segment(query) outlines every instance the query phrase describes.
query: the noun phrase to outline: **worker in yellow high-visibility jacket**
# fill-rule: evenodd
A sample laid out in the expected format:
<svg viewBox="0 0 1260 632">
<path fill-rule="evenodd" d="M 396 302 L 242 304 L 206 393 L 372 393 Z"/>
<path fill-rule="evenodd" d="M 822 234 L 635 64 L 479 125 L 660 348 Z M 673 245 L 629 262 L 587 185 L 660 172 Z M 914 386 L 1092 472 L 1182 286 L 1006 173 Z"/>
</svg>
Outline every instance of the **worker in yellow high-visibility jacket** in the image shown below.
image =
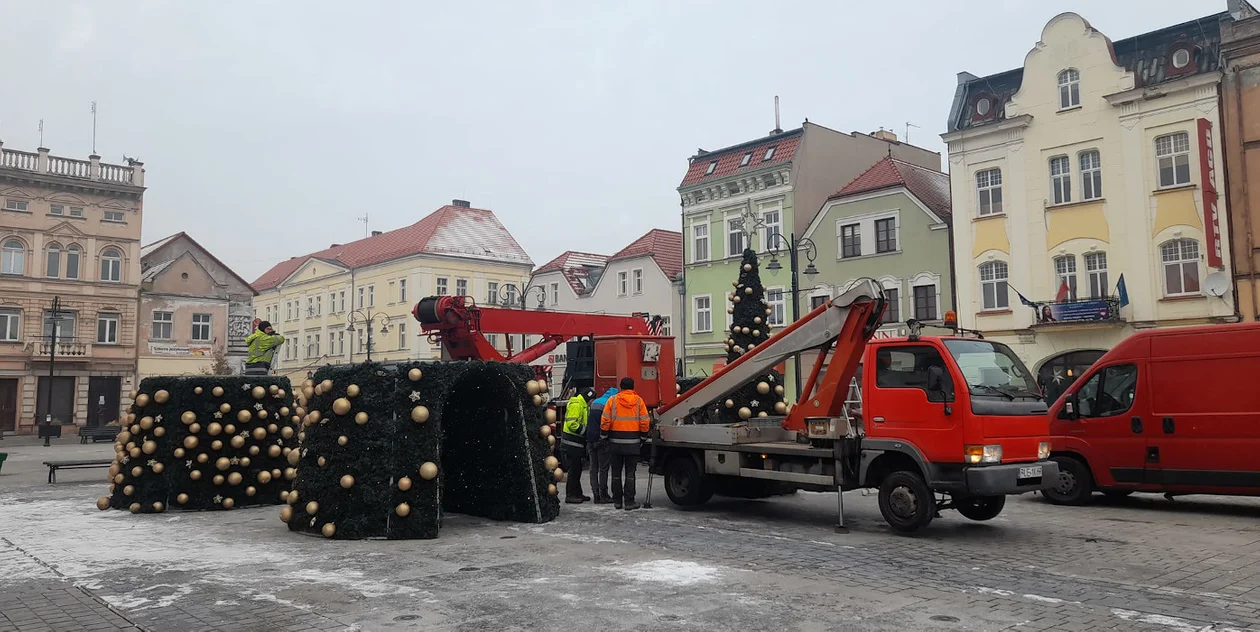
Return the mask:
<svg viewBox="0 0 1260 632">
<path fill-rule="evenodd" d="M 560 439 L 561 449 L 567 469 L 568 480 L 566 486 L 566 503 L 576 504 L 590 500 L 589 496 L 583 495 L 581 481 L 583 461 L 586 457 L 586 434 L 589 411 L 589 403 L 594 397 L 594 392 L 588 389 L 580 394 L 570 398 L 567 405 Z"/>
</svg>

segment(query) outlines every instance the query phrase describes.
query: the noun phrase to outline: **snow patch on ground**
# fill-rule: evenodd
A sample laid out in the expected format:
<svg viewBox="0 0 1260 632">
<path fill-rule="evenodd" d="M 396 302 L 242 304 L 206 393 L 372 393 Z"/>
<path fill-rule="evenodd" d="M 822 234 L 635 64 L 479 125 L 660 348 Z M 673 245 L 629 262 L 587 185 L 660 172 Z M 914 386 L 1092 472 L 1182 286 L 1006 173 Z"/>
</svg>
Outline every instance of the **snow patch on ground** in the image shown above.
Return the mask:
<svg viewBox="0 0 1260 632">
<path fill-rule="evenodd" d="M 1014 592 L 1013 591 L 983 587 L 976 587 L 975 591 L 985 594 L 991 594 L 1001 596 L 1013 596 Z"/>
<path fill-rule="evenodd" d="M 169 607 L 181 598 L 193 593 L 195 589 L 190 585 L 158 584 L 132 591 L 124 595 L 116 596 L 101 596 L 104 600 L 115 607 L 135 611 Z M 169 593 L 162 595 L 159 589 L 169 589 Z"/>
<path fill-rule="evenodd" d="M 366 597 L 375 597 L 409 595 L 421 592 L 418 588 L 368 579 L 363 572 L 344 568 L 331 571 L 324 571 L 313 569 L 309 569 L 286 573 L 283 578 L 303 583 L 316 583 L 340 586 L 350 590 L 356 591 Z"/>
<path fill-rule="evenodd" d="M 59 579 L 56 573 L 30 556 L 4 543 L 0 543 L 0 568 L 4 569 L 0 576 L 0 586 L 11 584 L 18 584 L 31 580 Z"/>
<path fill-rule="evenodd" d="M 1229 627 L 1219 627 L 1215 624 L 1202 626 L 1185 619 L 1164 615 L 1155 614 L 1112 608 L 1112 614 L 1126 621 L 1164 627 L 1181 632 L 1243 632 L 1243 630 Z"/>
<path fill-rule="evenodd" d="M 635 581 L 645 581 L 665 583 L 676 585 L 690 585 L 714 581 L 724 573 L 722 568 L 711 566 L 707 566 L 687 561 L 665 560 L 654 560 L 625 566 L 615 566 L 606 568 Z"/>
</svg>

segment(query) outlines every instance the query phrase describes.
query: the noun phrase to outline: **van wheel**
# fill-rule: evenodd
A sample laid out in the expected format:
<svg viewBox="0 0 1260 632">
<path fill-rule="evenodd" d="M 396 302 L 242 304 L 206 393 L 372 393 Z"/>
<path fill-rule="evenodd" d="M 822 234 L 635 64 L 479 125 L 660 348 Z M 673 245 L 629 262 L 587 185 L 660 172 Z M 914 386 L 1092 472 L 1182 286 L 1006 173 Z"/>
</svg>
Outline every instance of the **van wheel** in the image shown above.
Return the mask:
<svg viewBox="0 0 1260 632">
<path fill-rule="evenodd" d="M 1043 494 L 1052 504 L 1076 506 L 1085 504 L 1091 497 L 1094 486 L 1091 474 L 1087 465 L 1079 459 L 1071 456 L 1057 455 L 1050 459 L 1059 465 L 1059 479 L 1053 487 L 1043 490 Z"/>
<path fill-rule="evenodd" d="M 713 488 L 706 476 L 701 473 L 694 459 L 687 456 L 676 456 L 667 462 L 664 475 L 667 495 L 674 504 L 681 506 L 697 506 L 706 502 L 713 496 Z"/>
<path fill-rule="evenodd" d="M 890 473 L 880 484 L 878 499 L 880 511 L 885 521 L 898 533 L 912 533 L 930 524 L 936 512 L 936 503 L 934 495 L 922 477 L 918 473 L 904 470 Z"/>
<path fill-rule="evenodd" d="M 954 499 L 955 508 L 963 516 L 974 521 L 987 521 L 999 515 L 1004 508 L 1006 497 L 999 494 L 999 496 L 980 496 L 958 499 Z"/>
</svg>

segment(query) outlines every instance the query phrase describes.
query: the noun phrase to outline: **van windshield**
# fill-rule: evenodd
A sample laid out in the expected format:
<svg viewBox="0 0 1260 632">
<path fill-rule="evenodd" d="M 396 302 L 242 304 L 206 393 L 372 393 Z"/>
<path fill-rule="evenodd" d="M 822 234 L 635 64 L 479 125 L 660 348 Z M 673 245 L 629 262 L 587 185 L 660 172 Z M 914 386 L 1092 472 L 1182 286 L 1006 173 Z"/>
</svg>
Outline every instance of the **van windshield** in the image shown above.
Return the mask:
<svg viewBox="0 0 1260 632">
<path fill-rule="evenodd" d="M 966 380 L 973 395 L 987 395 L 1007 398 L 1026 397 L 1041 398 L 1041 394 L 1031 374 L 1017 356 L 1005 345 L 984 340 L 960 339 L 948 339 L 943 342 L 957 363 Z"/>
</svg>

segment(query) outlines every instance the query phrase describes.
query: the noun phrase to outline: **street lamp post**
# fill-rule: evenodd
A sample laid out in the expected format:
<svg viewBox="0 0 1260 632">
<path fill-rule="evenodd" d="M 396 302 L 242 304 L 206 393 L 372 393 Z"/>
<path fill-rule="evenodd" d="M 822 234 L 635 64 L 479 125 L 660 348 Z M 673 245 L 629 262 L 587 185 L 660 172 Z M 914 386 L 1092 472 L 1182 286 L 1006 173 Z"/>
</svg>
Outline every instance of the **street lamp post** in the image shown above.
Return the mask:
<svg viewBox="0 0 1260 632">
<path fill-rule="evenodd" d="M 679 273 L 676 277 L 675 281 L 680 301 L 679 310 L 680 322 L 675 324 L 678 329 L 681 343 L 680 346 L 678 375 L 682 377 L 686 377 L 686 343 L 687 321 L 686 317 L 688 310 L 686 303 L 686 282 L 685 271 Z"/>
<path fill-rule="evenodd" d="M 366 360 L 371 363 L 374 342 L 373 329 L 375 321 L 379 318 L 381 322 L 381 334 L 388 334 L 389 317 L 382 313 L 373 311 L 369 308 L 359 308 L 350 312 L 347 317 L 347 332 L 356 332 L 355 324 L 366 324 L 367 339 L 366 344 Z M 353 357 L 353 348 L 351 354 Z"/>
<path fill-rule="evenodd" d="M 44 446 L 49 447 L 52 427 L 53 386 L 55 371 L 55 363 L 60 321 L 60 316 L 68 312 L 62 310 L 59 296 L 54 296 L 49 316 L 51 324 L 51 332 L 48 338 L 49 342 L 49 365 L 48 382 L 46 390 L 46 408 L 44 436 Z"/>
<path fill-rule="evenodd" d="M 528 284 L 523 290 L 513 283 L 505 283 L 500 286 L 499 291 L 500 304 L 506 307 L 524 310 L 528 309 L 527 303 L 528 297 L 531 293 L 537 294 L 537 311 L 545 311 L 546 295 L 546 290 L 543 286 Z M 508 355 L 512 356 L 512 334 L 505 335 Z M 525 334 L 521 334 L 522 340 L 522 349 L 526 346 Z"/>
<path fill-rule="evenodd" d="M 797 238 L 794 233 L 785 239 L 781 233 L 773 233 L 767 241 L 767 249 L 771 255 L 771 260 L 765 269 L 776 275 L 782 267 L 778 260 L 781 250 L 786 250 L 791 278 L 791 317 L 793 322 L 799 319 L 799 274 L 802 273 L 811 279 L 820 273 L 814 264 L 817 254 L 816 243 L 806 237 Z M 794 360 L 795 377 L 794 381 L 797 400 L 801 397 L 802 386 L 801 379 L 802 366 L 800 355 L 795 355 Z M 808 264 L 802 272 L 799 267 L 799 257 L 803 250 Z"/>
</svg>

